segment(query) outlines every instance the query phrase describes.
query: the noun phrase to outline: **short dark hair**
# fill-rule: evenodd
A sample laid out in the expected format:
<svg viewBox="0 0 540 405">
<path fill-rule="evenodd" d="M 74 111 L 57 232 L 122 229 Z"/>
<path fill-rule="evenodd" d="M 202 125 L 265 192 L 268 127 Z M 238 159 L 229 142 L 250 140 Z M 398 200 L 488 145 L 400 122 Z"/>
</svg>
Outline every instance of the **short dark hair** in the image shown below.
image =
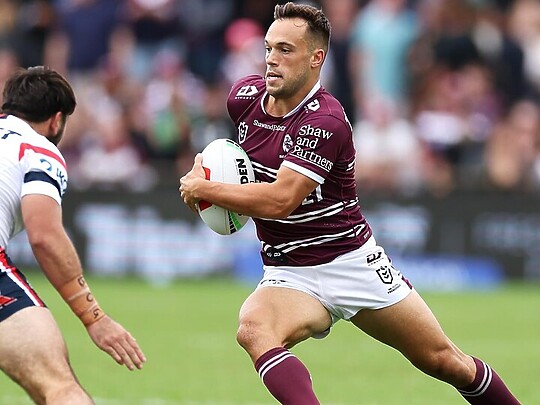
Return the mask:
<svg viewBox="0 0 540 405">
<path fill-rule="evenodd" d="M 314 39 L 319 41 L 325 51 L 328 50 L 331 32 L 331 24 L 323 12 L 323 11 L 313 6 L 306 4 L 296 4 L 292 2 L 287 2 L 286 4 L 280 5 L 276 5 L 274 11 L 274 20 L 296 18 L 300 18 L 306 21 L 308 25 L 308 31 L 314 38 Z"/>
<path fill-rule="evenodd" d="M 36 66 L 27 68 L 18 68 L 6 82 L 3 91 L 3 103 L 1 109 L 4 114 L 11 114 L 27 121 L 39 123 L 45 121 L 53 115 L 60 111 L 64 116 L 69 116 L 74 112 L 76 105 L 76 100 L 72 87 L 64 77 L 57 72 L 49 68 L 42 66 Z"/>
</svg>

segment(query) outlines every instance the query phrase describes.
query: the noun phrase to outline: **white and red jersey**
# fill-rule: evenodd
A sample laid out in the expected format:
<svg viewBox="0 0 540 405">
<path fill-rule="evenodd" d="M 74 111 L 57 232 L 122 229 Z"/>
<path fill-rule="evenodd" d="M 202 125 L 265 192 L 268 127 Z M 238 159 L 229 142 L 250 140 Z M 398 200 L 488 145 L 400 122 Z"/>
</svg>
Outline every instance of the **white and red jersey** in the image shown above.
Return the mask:
<svg viewBox="0 0 540 405">
<path fill-rule="evenodd" d="M 20 206 L 22 197 L 29 194 L 40 194 L 49 196 L 60 204 L 67 185 L 68 178 L 66 164 L 64 159 L 58 148 L 45 137 L 37 133 L 24 121 L 12 115 L 0 115 L 0 248 L 5 248 L 12 237 L 23 229 Z"/>
<path fill-rule="evenodd" d="M 283 165 L 316 181 L 319 185 L 288 218 L 275 220 L 254 218 L 258 236 L 262 243 L 262 257 L 265 265 L 311 266 L 329 262 L 340 255 L 358 249 L 371 237 L 371 230 L 360 210 L 357 196 L 354 170 L 355 154 L 351 126 L 340 103 L 318 83 L 295 109 L 283 117 L 273 117 L 265 112 L 264 101 L 267 94 L 263 77 L 253 75 L 242 79 L 233 85 L 227 101 L 229 114 L 238 129 L 238 142 L 250 157 L 257 181 L 270 182 L 275 181 L 279 167 Z"/>
</svg>

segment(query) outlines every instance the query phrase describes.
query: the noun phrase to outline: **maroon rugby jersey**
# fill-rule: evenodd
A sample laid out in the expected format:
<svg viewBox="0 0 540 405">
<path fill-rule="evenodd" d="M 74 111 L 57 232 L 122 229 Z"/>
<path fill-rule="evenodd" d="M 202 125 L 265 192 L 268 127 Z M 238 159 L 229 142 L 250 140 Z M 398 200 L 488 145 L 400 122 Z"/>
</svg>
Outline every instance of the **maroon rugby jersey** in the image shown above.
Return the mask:
<svg viewBox="0 0 540 405">
<path fill-rule="evenodd" d="M 227 101 L 228 111 L 238 130 L 238 141 L 251 159 L 257 181 L 266 182 L 275 181 L 278 169 L 283 165 L 316 181 L 320 185 L 285 219 L 274 220 L 253 218 L 256 225 L 258 236 L 262 243 L 262 258 L 266 265 L 306 266 L 326 263 L 343 254 L 358 248 L 371 236 L 371 229 L 361 213 L 357 197 L 354 170 L 355 152 L 350 124 L 340 103 L 318 83 L 300 105 L 283 117 L 274 117 L 267 114 L 263 106 L 263 100 L 266 95 L 265 81 L 261 76 L 252 75 L 242 79 L 233 85 Z"/>
</svg>

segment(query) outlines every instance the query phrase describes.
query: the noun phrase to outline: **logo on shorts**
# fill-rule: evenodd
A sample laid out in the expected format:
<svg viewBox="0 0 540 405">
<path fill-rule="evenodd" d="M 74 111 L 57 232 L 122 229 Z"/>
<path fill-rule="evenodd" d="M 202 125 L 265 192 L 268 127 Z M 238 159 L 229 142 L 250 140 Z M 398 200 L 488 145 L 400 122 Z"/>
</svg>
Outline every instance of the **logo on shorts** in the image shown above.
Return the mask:
<svg viewBox="0 0 540 405">
<path fill-rule="evenodd" d="M 265 279 L 260 282 L 259 285 L 261 285 L 261 286 L 265 284 L 278 285 L 286 283 L 286 281 L 285 280 L 269 279 Z"/>
<path fill-rule="evenodd" d="M 0 309 L 16 301 L 18 300 L 16 298 L 0 295 Z"/>
<path fill-rule="evenodd" d="M 379 277 L 384 284 L 390 284 L 393 282 L 393 278 L 390 266 L 382 266 L 377 270 L 376 271 Z"/>
<path fill-rule="evenodd" d="M 280 263 L 284 263 L 288 260 L 287 259 L 286 255 L 278 249 L 274 247 L 268 245 L 263 248 L 263 253 L 268 259 L 269 260 Z"/>
<path fill-rule="evenodd" d="M 382 256 L 382 251 L 378 251 L 378 252 L 371 254 L 367 255 L 367 264 L 370 265 L 380 260 Z"/>
</svg>

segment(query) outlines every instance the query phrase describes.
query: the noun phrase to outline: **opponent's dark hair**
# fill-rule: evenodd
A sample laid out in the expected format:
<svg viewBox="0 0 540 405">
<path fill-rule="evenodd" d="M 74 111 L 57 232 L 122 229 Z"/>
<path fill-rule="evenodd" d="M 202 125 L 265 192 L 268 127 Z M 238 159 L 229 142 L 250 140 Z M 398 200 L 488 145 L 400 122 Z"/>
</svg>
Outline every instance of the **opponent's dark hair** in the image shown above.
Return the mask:
<svg viewBox="0 0 540 405">
<path fill-rule="evenodd" d="M 1 107 L 2 113 L 16 116 L 24 120 L 37 123 L 45 121 L 59 111 L 65 116 L 69 116 L 74 112 L 76 105 L 75 95 L 71 86 L 64 77 L 57 72 L 49 68 L 42 66 L 36 66 L 27 68 L 18 68 L 6 82 L 3 91 L 3 103 Z"/>
<path fill-rule="evenodd" d="M 274 20 L 285 19 L 300 18 L 306 21 L 308 25 L 308 32 L 323 48 L 326 52 L 328 50 L 331 33 L 331 24 L 323 12 L 323 11 L 313 6 L 306 4 L 296 4 L 292 2 L 287 2 L 286 4 L 280 5 L 276 5 L 274 11 Z"/>
</svg>

